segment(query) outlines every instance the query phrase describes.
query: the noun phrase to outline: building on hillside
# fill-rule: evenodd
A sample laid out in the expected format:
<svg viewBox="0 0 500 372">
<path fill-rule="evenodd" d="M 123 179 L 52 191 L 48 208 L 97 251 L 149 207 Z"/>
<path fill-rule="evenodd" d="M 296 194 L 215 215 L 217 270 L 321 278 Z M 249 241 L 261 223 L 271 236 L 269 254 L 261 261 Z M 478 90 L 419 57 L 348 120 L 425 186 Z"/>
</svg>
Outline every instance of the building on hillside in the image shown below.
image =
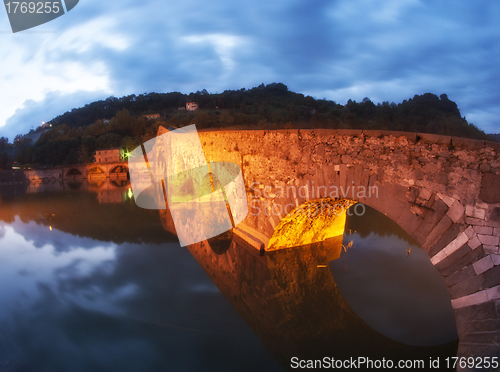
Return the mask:
<svg viewBox="0 0 500 372">
<path fill-rule="evenodd" d="M 144 115 L 142 116 L 148 119 L 156 119 L 160 118 L 160 114 L 156 113 L 154 114 L 150 114 Z"/>
<path fill-rule="evenodd" d="M 97 150 L 95 154 L 95 162 L 98 163 L 106 163 L 119 162 L 124 161 L 124 151 L 120 148 L 115 148 L 111 149 Z"/>
<path fill-rule="evenodd" d="M 186 103 L 186 110 L 190 111 L 194 111 L 198 109 L 198 104 L 194 102 L 190 101 L 189 101 L 187 102 Z"/>
</svg>

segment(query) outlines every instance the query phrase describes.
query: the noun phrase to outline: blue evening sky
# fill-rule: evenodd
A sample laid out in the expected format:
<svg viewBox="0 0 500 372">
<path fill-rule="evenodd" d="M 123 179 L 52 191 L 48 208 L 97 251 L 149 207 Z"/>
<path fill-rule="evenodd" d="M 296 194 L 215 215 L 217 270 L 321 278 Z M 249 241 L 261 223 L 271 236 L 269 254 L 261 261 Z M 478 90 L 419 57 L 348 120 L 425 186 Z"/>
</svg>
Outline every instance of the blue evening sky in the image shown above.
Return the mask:
<svg viewBox="0 0 500 372">
<path fill-rule="evenodd" d="M 67 14 L 51 22 L 29 30 L 12 34 L 6 12 L 0 8 L 0 135 L 13 139 L 16 134 L 24 133 L 66 111 L 109 96 L 176 91 L 187 93 L 205 89 L 214 94 L 229 89 L 251 88 L 262 83 L 283 82 L 293 91 L 346 104 L 348 99 L 359 101 L 368 96 L 373 102 L 391 101 L 398 102 L 429 91 L 438 95 L 445 93 L 457 103 L 462 115 L 488 133 L 500 133 L 500 21 L 500 2 L 491 0 L 464 1 L 394 0 L 338 0 L 332 1 L 256 0 L 245 2 L 222 0 L 201 1 L 195 0 L 174 1 L 170 0 L 116 1 L 80 0 L 79 4 Z"/>
</svg>

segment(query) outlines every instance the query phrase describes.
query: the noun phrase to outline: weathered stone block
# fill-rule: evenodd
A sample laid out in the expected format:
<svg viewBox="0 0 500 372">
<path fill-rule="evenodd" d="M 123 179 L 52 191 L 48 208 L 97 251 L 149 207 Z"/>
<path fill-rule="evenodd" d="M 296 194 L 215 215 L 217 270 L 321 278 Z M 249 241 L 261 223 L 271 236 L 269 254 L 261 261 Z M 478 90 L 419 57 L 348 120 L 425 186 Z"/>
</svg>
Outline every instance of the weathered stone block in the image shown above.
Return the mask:
<svg viewBox="0 0 500 372">
<path fill-rule="evenodd" d="M 480 260 L 474 263 L 473 262 L 473 267 L 476 274 L 477 275 L 481 274 L 494 267 L 494 264 L 492 258 L 488 255 Z"/>
<path fill-rule="evenodd" d="M 455 317 L 457 324 L 464 323 L 473 320 L 477 320 L 492 319 L 497 318 L 497 313 L 495 304 L 492 302 L 487 302 L 485 303 L 479 304 L 468 307 L 458 309 L 454 310 Z"/>
<path fill-rule="evenodd" d="M 409 208 L 404 208 L 396 222 L 410 235 L 412 235 L 416 230 L 422 221 L 422 218 L 418 217 L 417 215 L 413 214 Z"/>
<path fill-rule="evenodd" d="M 430 257 L 432 257 L 436 254 L 443 249 L 454 240 L 456 239 L 460 232 L 460 225 L 458 224 L 453 224 L 443 235 L 437 242 L 434 246 L 429 249 L 428 253 Z"/>
<path fill-rule="evenodd" d="M 500 237 L 496 236 L 488 235 L 478 234 L 478 237 L 482 244 L 488 245 L 497 246 L 499 245 L 499 241 Z"/>
<path fill-rule="evenodd" d="M 467 295 L 456 297 L 451 300 L 453 309 L 459 308 L 476 305 L 482 304 L 488 301 L 486 291 L 483 290 L 478 292 Z M 476 277 L 460 283 L 452 287 L 457 287 L 469 281 L 473 281 Z M 475 288 L 475 284 L 471 286 Z"/>
<path fill-rule="evenodd" d="M 493 229 L 492 227 L 478 226 L 474 226 L 474 231 L 479 234 L 488 235 L 493 235 Z"/>
<path fill-rule="evenodd" d="M 431 191 L 428 190 L 424 188 L 421 188 L 418 197 L 418 199 L 421 199 L 423 201 L 428 201 L 432 194 Z"/>
<path fill-rule="evenodd" d="M 445 215 L 440 221 L 431 231 L 428 235 L 426 239 L 426 243 L 423 248 L 427 250 L 429 250 L 440 240 L 443 235 L 453 224 L 451 220 L 447 217 Z"/>
<path fill-rule="evenodd" d="M 479 198 L 484 201 L 490 203 L 496 203 L 500 202 L 500 176 L 492 173 L 483 173 L 481 181 L 481 188 Z"/>
<path fill-rule="evenodd" d="M 475 249 L 481 245 L 481 243 L 478 237 L 476 236 L 473 237 L 473 238 L 469 240 L 468 245 L 469 245 L 471 249 Z"/>
<path fill-rule="evenodd" d="M 448 211 L 447 216 L 455 223 L 456 223 L 461 219 L 464 214 L 465 210 L 464 206 L 458 201 L 455 201 Z"/>
<path fill-rule="evenodd" d="M 422 170 L 417 168 L 418 169 L 414 169 L 413 176 L 416 180 L 422 180 L 423 178 L 423 172 Z"/>
<path fill-rule="evenodd" d="M 423 246 L 425 243 L 426 239 L 417 229 L 412 235 L 412 236 L 417 242 L 420 246 Z"/>
<path fill-rule="evenodd" d="M 437 196 L 442 200 L 443 200 L 448 207 L 451 207 L 456 200 L 457 199 L 452 198 L 445 194 L 438 193 Z"/>
<path fill-rule="evenodd" d="M 488 299 L 491 300 L 500 299 L 500 285 L 488 289 L 486 290 Z"/>
<path fill-rule="evenodd" d="M 447 277 L 445 277 L 445 283 L 447 287 L 450 287 L 458 283 L 476 276 L 475 272 L 472 266 L 471 265 L 462 269 Z"/>
<path fill-rule="evenodd" d="M 436 199 L 432 205 L 432 209 L 435 211 L 430 211 L 425 215 L 424 220 L 420 226 L 419 225 L 419 230 L 421 234 L 425 236 L 429 234 L 431 230 L 433 230 L 446 213 L 448 209 L 447 205 L 440 199 Z M 451 225 L 451 220 L 447 217 L 450 222 Z"/>
<path fill-rule="evenodd" d="M 489 270 L 484 273 L 485 279 L 484 288 L 490 288 L 494 286 L 500 285 L 500 266 L 494 266 L 493 268 Z"/>
<path fill-rule="evenodd" d="M 468 205 L 465 210 L 465 214 L 470 217 L 483 220 L 485 219 L 485 213 L 486 211 L 484 209 L 473 206 Z"/>
<path fill-rule="evenodd" d="M 479 348 L 485 345 L 489 345 L 493 344 L 494 345 L 500 342 L 500 335 L 495 332 L 481 332 L 479 333 L 468 333 L 461 337 L 460 340 L 461 342 L 469 344 L 475 344 Z M 461 372 L 465 370 L 459 368 L 458 366 L 457 370 Z M 467 369 L 470 371 L 476 371 L 479 369 Z M 480 369 L 483 370 L 485 369 Z"/>
<path fill-rule="evenodd" d="M 475 231 L 473 226 L 469 226 L 464 232 L 465 232 L 469 239 L 470 239 L 474 236 L 476 235 Z"/>
<path fill-rule="evenodd" d="M 495 266 L 500 265 L 500 254 L 495 254 L 491 255 L 493 262 Z"/>
<path fill-rule="evenodd" d="M 435 265 L 436 269 L 441 272 L 445 270 L 446 268 L 462 258 L 466 255 L 471 252 L 470 248 L 466 243 L 459 248 L 455 251 L 451 253 L 442 260 Z"/>
<path fill-rule="evenodd" d="M 483 248 L 486 254 L 498 254 L 499 250 L 499 247 L 497 246 L 483 245 Z"/>
<path fill-rule="evenodd" d="M 342 136 L 351 136 L 355 137 L 360 135 L 364 132 L 362 130 L 354 129 L 336 129 L 337 133 Z"/>
<path fill-rule="evenodd" d="M 499 222 L 500 224 L 500 207 L 494 207 L 489 215 L 489 220 L 492 221 Z M 500 227 L 500 225 L 498 226 L 495 227 Z"/>
<path fill-rule="evenodd" d="M 494 228 L 494 230 L 493 235 L 498 236 L 500 236 L 500 228 Z"/>
<path fill-rule="evenodd" d="M 436 174 L 435 177 L 436 182 L 443 185 L 448 185 L 449 181 L 447 173 L 441 172 L 440 172 Z"/>
<path fill-rule="evenodd" d="M 457 353 L 458 356 L 465 358 L 464 360 L 469 357 L 475 358 L 488 357 L 490 358 L 494 356 L 498 356 L 499 352 L 499 347 L 492 343 L 486 345 L 468 344 L 460 341 Z M 475 371 L 472 369 L 463 369 L 458 367 L 456 372 L 470 372 Z"/>
<path fill-rule="evenodd" d="M 425 172 L 430 174 L 434 174 L 438 169 L 438 168 L 437 164 L 433 163 L 428 163 L 423 166 L 424 173 Z M 446 181 L 447 183 L 447 180 Z"/>
<path fill-rule="evenodd" d="M 496 329 L 500 329 L 500 318 L 498 319 L 493 319 L 475 320 L 469 321 L 466 327 L 468 332 L 491 332 L 491 331 Z"/>
<path fill-rule="evenodd" d="M 377 194 L 372 193 L 371 197 L 366 199 L 365 203 L 370 206 L 382 213 L 385 211 L 385 207 L 388 202 L 390 194 L 389 189 L 378 182 L 375 182 L 375 186 L 372 186 L 377 188 Z"/>
<path fill-rule="evenodd" d="M 342 155 L 341 158 L 342 163 L 347 164 L 352 164 L 352 157 L 348 155 Z"/>
<path fill-rule="evenodd" d="M 451 242 L 443 249 L 431 258 L 431 262 L 435 265 L 440 262 L 447 257 L 457 250 L 465 244 L 466 244 L 468 239 L 465 233 L 461 233 Z M 444 216 L 443 220 L 449 219 L 448 220 L 451 227 L 451 220 Z M 425 245 L 424 248 L 425 250 Z"/>
<path fill-rule="evenodd" d="M 368 137 L 373 137 L 380 138 L 384 135 L 383 134 L 381 130 L 362 130 L 363 134 Z"/>
<path fill-rule="evenodd" d="M 416 137 L 421 139 L 419 140 L 425 143 L 435 144 L 433 143 L 439 144 L 450 145 L 451 143 L 451 136 L 438 135 L 434 134 L 424 133 L 418 133 Z"/>
<path fill-rule="evenodd" d="M 485 222 L 484 220 L 484 225 L 482 226 L 494 227 L 492 228 L 499 227 L 500 227 L 500 221 L 498 221 L 486 220 Z"/>
<path fill-rule="evenodd" d="M 397 199 L 399 199 L 401 201 L 406 202 L 407 199 L 408 187 L 403 186 L 396 183 L 394 183 L 391 188 L 391 195 Z"/>
<path fill-rule="evenodd" d="M 417 134 L 415 133 L 410 132 L 392 131 L 382 131 L 382 134 L 385 136 L 401 137 L 405 137 L 409 142 L 411 142 L 415 143 L 416 141 Z"/>
<path fill-rule="evenodd" d="M 441 271 L 441 275 L 445 277 L 450 275 L 458 271 L 463 269 L 463 268 L 471 265 L 478 260 L 484 257 L 485 255 L 482 247 L 472 250 L 466 255 L 446 268 Z"/>
<path fill-rule="evenodd" d="M 452 137 L 452 144 L 455 146 L 463 148 L 461 149 L 465 149 L 476 150 L 481 149 L 484 147 L 485 141 L 483 140 L 477 140 L 465 138 L 456 137 Z"/>
<path fill-rule="evenodd" d="M 394 221 L 397 221 L 401 214 L 404 209 L 407 209 L 406 203 L 404 203 L 398 200 L 391 196 L 388 202 L 385 206 L 385 208 L 384 213 L 390 218 Z"/>
<path fill-rule="evenodd" d="M 489 165 L 484 163 L 479 165 L 479 171 L 485 173 L 485 172 L 489 172 L 491 169 Z"/>
<path fill-rule="evenodd" d="M 468 217 L 467 216 L 465 220 L 468 225 L 481 226 L 485 226 L 485 222 L 486 221 L 475 218 Z"/>
</svg>

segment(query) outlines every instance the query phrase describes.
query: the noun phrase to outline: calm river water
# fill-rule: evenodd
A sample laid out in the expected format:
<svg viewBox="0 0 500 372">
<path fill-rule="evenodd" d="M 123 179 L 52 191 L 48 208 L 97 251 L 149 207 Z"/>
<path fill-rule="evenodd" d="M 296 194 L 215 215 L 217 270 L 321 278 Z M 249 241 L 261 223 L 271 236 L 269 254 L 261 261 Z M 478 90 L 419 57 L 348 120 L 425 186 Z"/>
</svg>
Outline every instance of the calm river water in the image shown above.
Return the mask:
<svg viewBox="0 0 500 372">
<path fill-rule="evenodd" d="M 175 236 L 165 231 L 158 211 L 136 208 L 127 183 L 102 182 L 75 184 L 4 187 L 0 189 L 0 371 L 280 371 L 292 369 L 291 360 L 356 357 L 423 360 L 456 355 L 457 335 L 449 297 L 442 280 L 425 253 L 391 220 L 368 207 L 364 216 L 348 216 L 345 237 L 323 243 L 261 256 L 236 236 L 181 248 Z"/>
</svg>

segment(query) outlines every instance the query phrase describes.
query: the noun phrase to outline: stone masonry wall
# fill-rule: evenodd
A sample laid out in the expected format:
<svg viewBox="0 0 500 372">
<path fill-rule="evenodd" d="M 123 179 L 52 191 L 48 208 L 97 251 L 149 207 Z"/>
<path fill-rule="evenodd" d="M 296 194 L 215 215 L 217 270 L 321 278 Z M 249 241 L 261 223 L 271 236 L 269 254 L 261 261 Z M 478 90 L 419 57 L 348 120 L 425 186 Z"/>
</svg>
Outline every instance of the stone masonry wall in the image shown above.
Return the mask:
<svg viewBox="0 0 500 372">
<path fill-rule="evenodd" d="M 294 208 L 306 201 L 325 197 L 336 188 L 347 197 L 373 207 L 395 221 L 425 249 L 433 263 L 445 280 L 455 311 L 460 340 L 459 356 L 500 356 L 500 254 L 499 250 L 500 228 L 500 144 L 447 136 L 413 133 L 351 130 L 280 130 L 276 131 L 254 131 L 200 132 L 200 138 L 207 161 L 229 161 L 240 165 L 243 171 L 250 213 L 239 227 L 264 247 L 280 220 Z M 367 192 L 371 188 L 373 194 L 358 193 L 363 187 Z"/>
</svg>

